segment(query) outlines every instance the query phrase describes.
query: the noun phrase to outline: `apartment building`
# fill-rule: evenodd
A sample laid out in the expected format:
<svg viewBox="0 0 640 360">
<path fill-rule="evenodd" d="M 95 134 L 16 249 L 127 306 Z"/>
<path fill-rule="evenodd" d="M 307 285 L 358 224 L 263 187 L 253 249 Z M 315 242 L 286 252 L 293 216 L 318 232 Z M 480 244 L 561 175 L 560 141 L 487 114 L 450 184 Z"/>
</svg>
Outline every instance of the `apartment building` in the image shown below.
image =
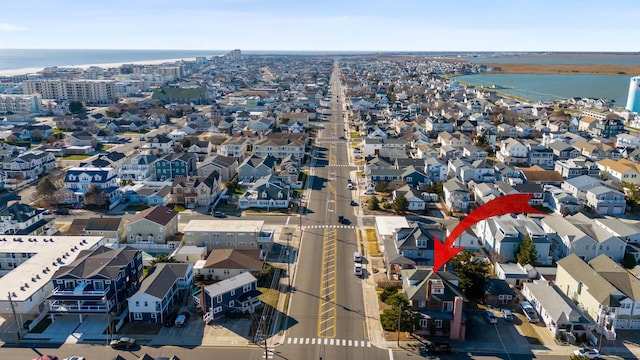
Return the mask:
<svg viewBox="0 0 640 360">
<path fill-rule="evenodd" d="M 116 101 L 115 80 L 93 80 L 75 79 L 71 80 L 51 79 L 42 80 L 28 80 L 23 82 L 23 92 L 27 94 L 37 93 L 44 99 L 67 99 L 70 101 L 81 101 L 90 104 L 111 104 Z"/>
</svg>

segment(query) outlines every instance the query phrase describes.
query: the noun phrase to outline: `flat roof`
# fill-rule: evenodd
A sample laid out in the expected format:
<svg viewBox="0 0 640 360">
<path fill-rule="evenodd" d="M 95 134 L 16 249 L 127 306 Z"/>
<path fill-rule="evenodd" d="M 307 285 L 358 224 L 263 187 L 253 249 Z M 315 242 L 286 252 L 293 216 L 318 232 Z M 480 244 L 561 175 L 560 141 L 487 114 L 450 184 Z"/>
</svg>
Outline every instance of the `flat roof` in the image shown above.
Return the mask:
<svg viewBox="0 0 640 360">
<path fill-rule="evenodd" d="M 375 216 L 376 223 L 376 227 L 378 232 L 380 236 L 390 236 L 394 235 L 397 230 L 404 227 L 409 227 L 409 224 L 405 217 L 401 216 Z"/>
<path fill-rule="evenodd" d="M 80 251 L 96 248 L 104 242 L 104 236 L 22 236 L 0 235 L 0 258 L 5 258 L 11 254 L 16 254 L 16 260 L 24 259 L 23 253 L 28 259 L 0 278 L 0 289 L 13 295 L 12 300 L 16 302 L 24 301 L 30 297 L 37 291 L 50 282 L 53 275 L 61 266 L 69 264 L 75 260 Z"/>
<path fill-rule="evenodd" d="M 209 220 L 192 220 L 184 227 L 183 231 L 186 235 L 187 232 L 247 232 L 262 231 L 264 223 L 264 220 L 245 220 L 215 219 Z"/>
</svg>

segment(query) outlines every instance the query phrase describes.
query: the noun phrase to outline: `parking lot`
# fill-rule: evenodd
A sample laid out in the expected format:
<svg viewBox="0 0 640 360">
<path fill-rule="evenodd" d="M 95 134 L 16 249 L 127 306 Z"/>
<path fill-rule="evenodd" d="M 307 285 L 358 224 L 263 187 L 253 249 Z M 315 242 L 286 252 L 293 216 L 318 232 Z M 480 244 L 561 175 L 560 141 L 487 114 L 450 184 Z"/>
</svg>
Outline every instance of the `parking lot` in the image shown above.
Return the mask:
<svg viewBox="0 0 640 360">
<path fill-rule="evenodd" d="M 506 321 L 500 314 L 498 310 L 492 310 L 497 318 L 497 324 L 490 324 L 484 314 L 484 309 L 464 311 L 467 317 L 467 331 L 466 342 L 475 349 L 498 349 L 506 351 L 507 348 L 512 349 L 516 347 L 520 347 L 527 348 L 530 344 L 528 340 L 518 331 L 517 326 L 523 326 L 522 320 L 516 316 L 513 321 Z"/>
</svg>

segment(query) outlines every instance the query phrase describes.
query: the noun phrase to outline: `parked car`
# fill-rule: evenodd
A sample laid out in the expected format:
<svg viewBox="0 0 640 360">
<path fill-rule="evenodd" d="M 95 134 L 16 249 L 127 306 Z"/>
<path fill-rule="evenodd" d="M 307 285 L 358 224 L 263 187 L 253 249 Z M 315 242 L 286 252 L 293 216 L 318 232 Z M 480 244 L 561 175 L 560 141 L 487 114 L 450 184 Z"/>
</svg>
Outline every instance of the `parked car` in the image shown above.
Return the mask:
<svg viewBox="0 0 640 360">
<path fill-rule="evenodd" d="M 188 320 L 189 320 L 190 314 L 189 312 L 182 312 L 176 317 L 175 324 L 176 327 L 181 327 L 185 326 Z"/>
<path fill-rule="evenodd" d="M 79 356 L 73 356 L 69 357 L 62 360 L 85 360 L 85 357 Z"/>
<path fill-rule="evenodd" d="M 340 214 L 339 216 L 338 214 L 338 222 L 342 224 L 343 222 L 344 224 L 344 215 Z"/>
<path fill-rule="evenodd" d="M 362 265 L 359 263 L 355 263 L 354 266 L 354 275 L 361 277 L 363 274 Z"/>
<path fill-rule="evenodd" d="M 356 201 L 352 199 L 350 201 L 350 205 L 352 206 L 356 206 L 358 205 Z"/>
<path fill-rule="evenodd" d="M 364 194 L 367 195 L 373 195 L 375 194 L 375 190 L 371 188 L 368 188 L 370 189 L 365 190 Z"/>
<path fill-rule="evenodd" d="M 136 340 L 132 338 L 127 337 L 123 337 L 119 339 L 115 339 L 110 342 L 110 346 L 114 349 L 130 349 L 134 347 L 136 343 Z"/>
<path fill-rule="evenodd" d="M 486 310 L 484 313 L 484 315 L 487 320 L 490 324 L 495 324 L 497 323 L 497 319 L 493 313 L 492 311 Z"/>
<path fill-rule="evenodd" d="M 581 348 L 583 349 L 578 349 L 573 352 L 574 355 L 579 356 L 585 357 L 589 359 L 596 359 L 600 357 L 600 353 L 597 349 L 585 348 Z"/>
<path fill-rule="evenodd" d="M 436 342 L 427 345 L 423 345 L 420 349 L 420 356 L 424 356 L 432 354 L 451 354 L 452 350 L 450 344 L 445 342 Z"/>
<path fill-rule="evenodd" d="M 225 218 L 227 217 L 226 213 L 219 211 L 214 211 L 213 214 L 214 217 L 221 218 Z"/>
<path fill-rule="evenodd" d="M 534 323 L 540 322 L 536 311 L 533 306 L 529 302 L 525 301 L 521 301 L 520 304 L 524 314 L 527 318 L 529 322 Z"/>
<path fill-rule="evenodd" d="M 503 316 L 504 319 L 508 321 L 512 321 L 513 319 L 513 315 L 511 311 L 507 309 L 502 309 L 501 312 Z"/>
<path fill-rule="evenodd" d="M 170 327 L 174 325 L 177 315 L 177 313 L 171 313 L 167 315 L 164 322 L 164 326 Z"/>
<path fill-rule="evenodd" d="M 67 209 L 63 208 L 58 208 L 60 209 L 56 209 L 55 212 L 56 215 L 69 215 L 70 213 L 71 212 Z"/>
</svg>

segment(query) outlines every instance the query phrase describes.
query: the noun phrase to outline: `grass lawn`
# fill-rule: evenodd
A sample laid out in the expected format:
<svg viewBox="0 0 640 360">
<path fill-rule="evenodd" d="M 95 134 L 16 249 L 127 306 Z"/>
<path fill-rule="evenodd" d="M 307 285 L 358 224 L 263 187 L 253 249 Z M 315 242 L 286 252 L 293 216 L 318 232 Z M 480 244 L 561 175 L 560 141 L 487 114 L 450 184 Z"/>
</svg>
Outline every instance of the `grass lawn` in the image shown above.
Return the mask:
<svg viewBox="0 0 640 360">
<path fill-rule="evenodd" d="M 370 256 L 374 257 L 381 256 L 381 254 L 378 247 L 377 241 L 376 230 L 374 229 L 366 229 L 366 236 L 368 251 L 370 255 Z"/>
<path fill-rule="evenodd" d="M 352 131 L 350 136 L 351 136 L 352 139 L 361 139 L 361 137 L 358 132 Z"/>
<path fill-rule="evenodd" d="M 65 160 L 83 160 L 88 158 L 92 155 L 66 155 L 62 158 Z"/>
<path fill-rule="evenodd" d="M 49 317 L 45 317 L 29 332 L 34 333 L 43 333 L 44 330 L 51 324 L 51 320 Z"/>
<path fill-rule="evenodd" d="M 262 287 L 258 287 L 258 290 L 262 292 L 262 295 L 260 296 L 260 300 L 264 303 L 274 308 L 277 308 L 277 304 L 280 293 L 278 290 L 269 288 Z"/>
<path fill-rule="evenodd" d="M 173 208 L 174 211 L 178 212 L 182 212 L 186 210 L 184 207 L 177 205 L 176 204 Z"/>
</svg>

